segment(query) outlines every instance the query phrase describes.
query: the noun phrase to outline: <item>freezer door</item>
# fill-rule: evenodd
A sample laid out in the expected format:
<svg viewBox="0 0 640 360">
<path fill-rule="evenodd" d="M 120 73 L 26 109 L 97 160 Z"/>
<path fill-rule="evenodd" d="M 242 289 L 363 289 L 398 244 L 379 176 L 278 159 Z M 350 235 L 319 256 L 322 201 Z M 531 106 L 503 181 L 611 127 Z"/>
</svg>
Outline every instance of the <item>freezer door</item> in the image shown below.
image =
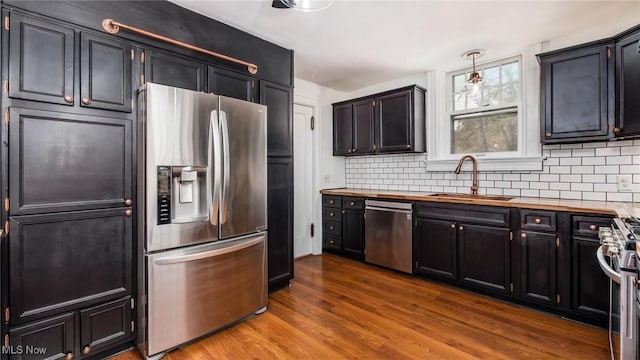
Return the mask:
<svg viewBox="0 0 640 360">
<path fill-rule="evenodd" d="M 220 213 L 220 235 L 222 239 L 255 232 L 266 229 L 267 221 L 267 186 L 266 141 L 266 116 L 267 108 L 263 105 L 251 103 L 244 101 L 220 96 L 220 105 L 219 118 L 223 152 L 222 171 L 222 187 Z"/>
<path fill-rule="evenodd" d="M 219 127 L 217 114 L 219 99 L 215 95 L 156 84 L 147 83 L 141 92 L 139 99 L 143 113 L 139 120 L 139 132 L 141 139 L 138 157 L 140 166 L 144 166 L 144 181 L 139 189 L 139 203 L 145 203 L 140 222 L 145 226 L 146 236 L 145 249 L 149 252 L 218 240 L 218 201 L 221 188 L 220 183 L 221 153 L 219 149 Z"/>
<path fill-rule="evenodd" d="M 235 240 L 199 245 L 188 248 L 162 252 L 145 257 L 148 274 L 147 284 L 148 294 L 148 318 L 146 343 L 141 344 L 141 350 L 150 356 L 172 348 L 218 329 L 255 312 L 267 306 L 266 241 L 266 232 Z"/>
</svg>

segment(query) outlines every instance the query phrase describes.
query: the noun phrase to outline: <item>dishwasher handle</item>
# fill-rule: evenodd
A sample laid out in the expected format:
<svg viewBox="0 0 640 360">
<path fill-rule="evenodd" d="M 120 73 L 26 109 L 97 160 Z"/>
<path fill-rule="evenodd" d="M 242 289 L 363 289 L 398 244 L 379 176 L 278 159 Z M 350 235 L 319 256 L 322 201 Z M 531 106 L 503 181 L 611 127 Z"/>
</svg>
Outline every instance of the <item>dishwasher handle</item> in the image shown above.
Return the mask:
<svg viewBox="0 0 640 360">
<path fill-rule="evenodd" d="M 383 211 L 397 213 L 411 214 L 412 212 L 412 210 L 403 210 L 399 209 L 387 208 L 372 206 L 367 206 L 366 205 L 365 210 L 368 210 Z"/>
</svg>

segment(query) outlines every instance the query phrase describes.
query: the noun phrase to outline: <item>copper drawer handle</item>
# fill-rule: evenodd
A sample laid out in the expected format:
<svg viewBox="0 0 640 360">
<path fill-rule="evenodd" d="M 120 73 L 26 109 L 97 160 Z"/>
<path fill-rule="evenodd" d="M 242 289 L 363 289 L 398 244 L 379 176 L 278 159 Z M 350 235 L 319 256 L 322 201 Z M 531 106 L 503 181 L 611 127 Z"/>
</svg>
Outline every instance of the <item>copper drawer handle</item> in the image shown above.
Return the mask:
<svg viewBox="0 0 640 360">
<path fill-rule="evenodd" d="M 616 128 L 613 129 L 613 131 L 616 135 L 617 134 L 621 132 L 621 128 L 616 127 Z"/>
<path fill-rule="evenodd" d="M 124 212 L 124 215 L 128 217 L 132 216 L 133 213 L 132 210 L 128 209 Z"/>
<path fill-rule="evenodd" d="M 552 133 L 550 132 L 548 132 L 544 135 L 547 137 L 551 137 L 552 135 Z"/>
<path fill-rule="evenodd" d="M 354 202 L 350 202 L 350 206 L 354 206 L 356 204 Z"/>
<path fill-rule="evenodd" d="M 83 104 L 87 105 L 91 103 L 91 100 L 87 97 L 83 97 L 81 101 L 82 101 Z"/>
<path fill-rule="evenodd" d="M 597 228 L 596 225 L 590 225 L 589 228 L 591 231 L 596 231 Z"/>
<path fill-rule="evenodd" d="M 537 218 L 533 221 L 537 224 L 540 224 L 541 223 L 541 219 L 539 218 Z"/>
<path fill-rule="evenodd" d="M 329 215 L 330 217 L 334 217 L 334 213 L 332 211 Z"/>
<path fill-rule="evenodd" d="M 456 225 L 454 224 L 452 224 L 450 225 L 451 229 L 455 229 Z"/>
<path fill-rule="evenodd" d="M 526 239 L 527 237 L 526 233 L 521 233 L 521 237 L 522 239 Z"/>
<path fill-rule="evenodd" d="M 82 354 L 86 355 L 90 353 L 91 351 L 91 350 L 90 346 L 86 345 L 88 346 L 83 347 L 82 352 Z"/>
<path fill-rule="evenodd" d="M 69 95 L 65 95 L 67 96 L 64 96 L 64 100 L 68 103 L 72 103 L 73 101 L 73 97 Z M 73 356 L 72 353 L 71 356 Z"/>
<path fill-rule="evenodd" d="M 133 203 L 134 202 L 130 199 L 125 199 L 124 204 L 127 206 L 131 206 Z"/>
<path fill-rule="evenodd" d="M 346 211 L 344 210 L 341 211 L 342 214 L 346 214 Z"/>
<path fill-rule="evenodd" d="M 334 244 L 334 241 L 332 240 L 328 243 L 333 244 Z"/>
<path fill-rule="evenodd" d="M 332 230 L 334 229 L 334 226 L 330 226 L 329 229 Z"/>
<path fill-rule="evenodd" d="M 459 231 L 464 231 L 464 227 L 462 226 L 460 226 L 459 229 Z"/>
<path fill-rule="evenodd" d="M 332 204 L 334 203 L 334 200 L 329 200 L 329 203 Z"/>
<path fill-rule="evenodd" d="M 74 357 L 73 353 L 69 352 L 68 352 L 65 357 L 65 360 L 73 360 L 74 358 Z"/>
</svg>

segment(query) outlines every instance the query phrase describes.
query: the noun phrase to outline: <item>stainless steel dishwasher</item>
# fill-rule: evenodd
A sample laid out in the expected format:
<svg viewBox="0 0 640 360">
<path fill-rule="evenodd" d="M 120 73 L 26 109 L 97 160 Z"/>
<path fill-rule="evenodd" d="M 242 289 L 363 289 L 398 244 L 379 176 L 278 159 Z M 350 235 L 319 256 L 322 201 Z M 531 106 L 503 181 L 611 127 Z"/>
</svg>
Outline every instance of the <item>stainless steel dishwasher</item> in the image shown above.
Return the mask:
<svg viewBox="0 0 640 360">
<path fill-rule="evenodd" d="M 374 264 L 412 274 L 412 203 L 393 202 L 372 200 L 365 200 L 365 261 Z"/>
</svg>

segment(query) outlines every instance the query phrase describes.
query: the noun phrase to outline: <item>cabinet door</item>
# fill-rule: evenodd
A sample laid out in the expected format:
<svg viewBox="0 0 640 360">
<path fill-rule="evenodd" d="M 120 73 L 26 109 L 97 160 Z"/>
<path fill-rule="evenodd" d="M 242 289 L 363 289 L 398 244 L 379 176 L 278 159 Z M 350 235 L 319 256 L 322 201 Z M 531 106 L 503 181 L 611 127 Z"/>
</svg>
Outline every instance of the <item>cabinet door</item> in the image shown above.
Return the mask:
<svg viewBox="0 0 640 360">
<path fill-rule="evenodd" d="M 459 238 L 459 262 L 460 280 L 464 284 L 477 288 L 501 294 L 510 294 L 510 243 L 509 230 L 500 228 L 465 224 L 459 224 L 458 230 Z"/>
<path fill-rule="evenodd" d="M 457 227 L 455 222 L 422 218 L 417 218 L 414 236 L 415 248 L 415 259 L 416 263 L 415 272 L 424 275 L 431 275 L 450 280 L 457 280 Z"/>
<path fill-rule="evenodd" d="M 374 113 L 373 100 L 370 99 L 365 100 L 353 103 L 353 147 L 352 152 L 359 154 L 363 154 L 370 153 L 375 151 L 374 138 Z"/>
<path fill-rule="evenodd" d="M 9 97 L 61 104 L 72 105 L 74 100 L 74 86 L 73 82 L 74 70 L 74 33 L 73 29 L 19 14 L 10 13 L 9 76 Z"/>
<path fill-rule="evenodd" d="M 375 99 L 375 129 L 378 139 L 377 152 L 391 152 L 412 150 L 413 144 L 413 103 L 412 92 L 409 90 L 382 96 Z"/>
<path fill-rule="evenodd" d="M 224 70 L 209 66 L 208 69 L 208 77 L 209 91 L 215 94 L 239 99 L 254 102 L 256 101 L 256 91 L 254 78 L 248 75 L 238 73 L 231 71 Z"/>
<path fill-rule="evenodd" d="M 130 338 L 132 334 L 131 309 L 131 296 L 118 300 L 80 311 L 80 349 L 84 355 L 91 355 L 123 342 Z"/>
<path fill-rule="evenodd" d="M 131 85 L 131 77 L 132 47 L 126 43 L 109 38 L 82 33 L 80 46 L 81 50 L 80 60 L 81 68 L 80 86 L 81 90 L 81 106 L 102 109 L 130 112 L 132 108 Z"/>
<path fill-rule="evenodd" d="M 206 77 L 207 65 L 181 56 L 158 50 L 145 50 L 145 82 L 150 82 L 197 91 L 206 91 Z"/>
<path fill-rule="evenodd" d="M 616 45 L 616 82 L 617 86 L 616 91 L 617 112 L 616 117 L 616 136 L 628 136 L 640 134 L 640 92 L 638 89 L 640 82 L 640 31 L 620 41 Z"/>
<path fill-rule="evenodd" d="M 10 218 L 9 259 L 9 298 L 12 324 L 18 324 L 82 306 L 124 296 L 131 293 L 132 260 L 132 233 L 131 216 L 126 216 L 125 208 L 117 209 L 71 212 L 47 215 L 14 216 Z"/>
<path fill-rule="evenodd" d="M 572 311 L 577 314 L 587 317 L 602 325 L 606 324 L 609 308 L 609 279 L 601 269 L 595 256 L 597 248 L 601 245 L 597 240 L 590 240 L 578 238 L 572 238 L 572 263 L 571 276 L 572 280 L 571 291 Z"/>
<path fill-rule="evenodd" d="M 269 287 L 272 291 L 276 285 L 284 283 L 293 277 L 293 163 L 291 158 L 269 158 L 268 163 L 268 194 L 267 198 L 268 204 L 268 269 Z"/>
<path fill-rule="evenodd" d="M 549 306 L 556 306 L 557 286 L 557 253 L 556 238 L 555 234 L 547 234 L 525 231 L 521 232 L 519 240 L 521 244 L 520 250 L 521 254 L 520 264 L 521 272 L 520 296 L 524 299 Z"/>
<path fill-rule="evenodd" d="M 47 360 L 64 359 L 69 355 L 74 356 L 75 340 L 75 317 L 73 313 L 69 313 L 60 316 L 15 328 L 9 329 L 10 345 L 12 350 L 16 352 L 19 346 L 22 351 L 22 354 L 11 355 L 11 359 L 30 360 L 42 359 L 46 357 Z M 31 351 L 27 354 L 27 346 Z"/>
<path fill-rule="evenodd" d="M 345 254 L 361 259 L 364 258 L 364 211 L 360 210 L 353 210 L 348 209 L 343 210 L 342 223 L 342 249 Z"/>
<path fill-rule="evenodd" d="M 132 147 L 131 120 L 80 115 L 16 108 L 10 108 L 9 138 L 10 196 L 10 211 L 12 215 L 123 206 L 126 199 L 131 199 L 132 193 L 131 167 L 132 163 Z"/>
<path fill-rule="evenodd" d="M 333 155 L 335 156 L 352 154 L 353 148 L 353 107 L 351 103 L 348 104 L 334 105 L 333 110 Z"/>
<path fill-rule="evenodd" d="M 293 156 L 293 126 L 292 122 L 293 104 L 292 91 L 290 88 L 265 81 L 260 81 L 260 92 L 261 104 L 267 105 L 267 150 L 268 156 Z"/>
<path fill-rule="evenodd" d="M 551 143 L 590 140 L 606 140 L 609 136 L 609 122 L 613 117 L 613 104 L 608 95 L 613 91 L 614 61 L 608 59 L 609 45 L 603 45 L 570 51 L 547 57 L 541 57 L 541 97 L 542 115 L 544 119 L 542 135 L 542 143 Z"/>
</svg>

